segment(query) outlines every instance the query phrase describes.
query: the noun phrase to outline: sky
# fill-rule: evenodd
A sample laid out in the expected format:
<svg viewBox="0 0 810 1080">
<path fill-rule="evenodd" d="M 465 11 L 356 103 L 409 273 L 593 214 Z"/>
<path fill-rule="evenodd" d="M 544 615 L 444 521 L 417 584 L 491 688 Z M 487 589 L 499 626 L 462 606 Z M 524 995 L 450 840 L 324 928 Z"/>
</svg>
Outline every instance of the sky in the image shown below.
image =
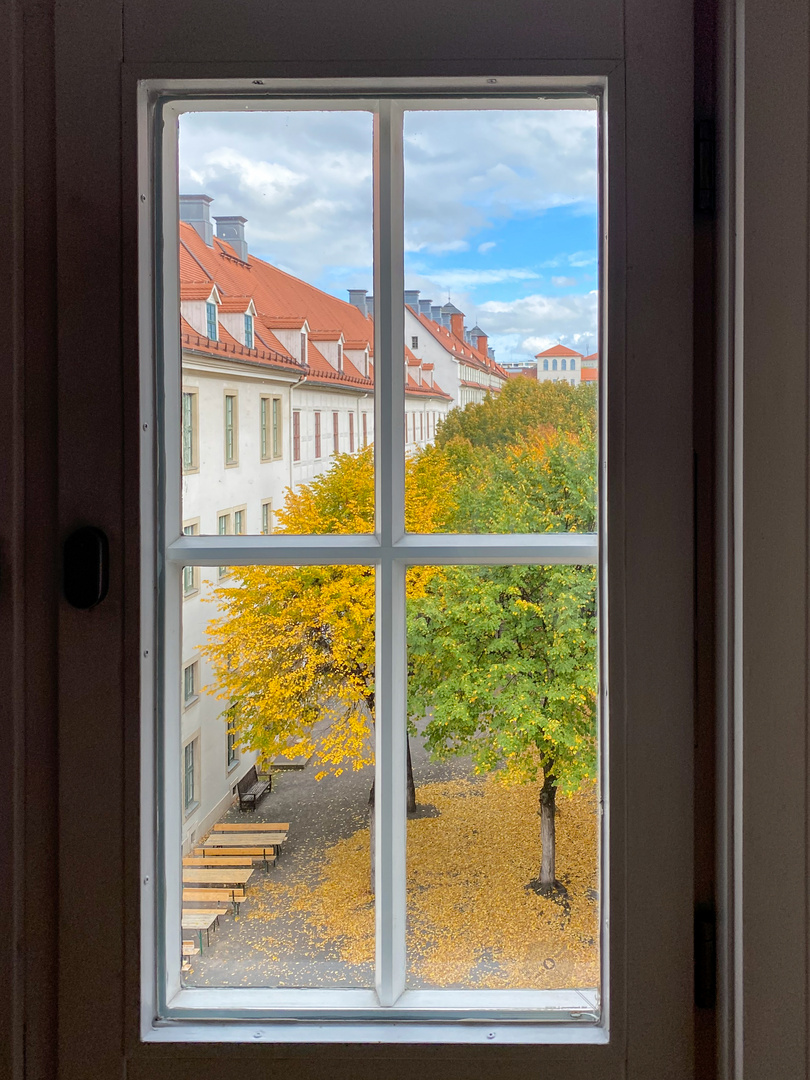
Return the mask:
<svg viewBox="0 0 810 1080">
<path fill-rule="evenodd" d="M 558 341 L 588 354 L 596 349 L 597 299 L 597 143 L 595 111 L 561 109 L 429 111 L 406 113 L 404 130 L 406 287 L 437 304 L 450 300 L 465 313 L 467 326 L 481 325 L 501 362 L 523 361 Z M 372 291 L 372 119 L 368 112 L 192 113 L 180 117 L 180 192 L 212 196 L 211 216 L 239 214 L 247 219 L 246 236 L 250 252 L 345 300 L 351 287 Z"/>
</svg>

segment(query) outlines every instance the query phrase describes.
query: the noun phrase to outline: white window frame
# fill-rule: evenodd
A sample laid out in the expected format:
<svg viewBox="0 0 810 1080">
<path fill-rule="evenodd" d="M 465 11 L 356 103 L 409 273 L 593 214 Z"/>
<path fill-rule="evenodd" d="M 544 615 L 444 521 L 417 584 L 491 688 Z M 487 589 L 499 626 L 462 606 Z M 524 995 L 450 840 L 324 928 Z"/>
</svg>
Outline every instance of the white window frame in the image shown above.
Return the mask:
<svg viewBox="0 0 810 1080">
<path fill-rule="evenodd" d="M 254 1037 L 277 1041 L 337 1041 L 476 1042 L 491 1038 L 507 1043 L 606 1044 L 609 1040 L 608 981 L 603 982 L 603 1010 L 596 1019 L 586 998 L 560 1000 L 548 1011 L 536 1009 L 538 991 L 513 994 L 511 1009 L 502 1010 L 468 997 L 447 1009 L 447 992 L 404 992 L 404 933 L 395 933 L 404 920 L 404 814 L 394 814 L 394 806 L 404 805 L 404 693 L 378 695 L 377 765 L 381 796 L 377 801 L 378 978 L 375 991 L 286 991 L 274 998 L 272 990 L 181 989 L 172 958 L 179 955 L 179 925 L 145 916 L 142 935 L 141 1036 L 145 1041 L 244 1041 L 244 1032 L 226 1020 L 246 1016 L 262 1026 Z M 159 548 L 166 560 L 159 584 L 164 596 L 173 596 L 183 562 L 205 565 L 234 564 L 375 563 L 377 567 L 378 685 L 404 688 L 405 627 L 404 568 L 411 564 L 598 563 L 603 586 L 600 610 L 601 628 L 607 627 L 607 600 L 624 582 L 622 557 L 612 563 L 610 588 L 605 590 L 607 519 L 621 521 L 622 464 L 618 469 L 613 513 L 600 506 L 600 537 L 575 535 L 523 537 L 408 536 L 404 530 L 404 447 L 396 438 L 384 443 L 378 437 L 375 449 L 378 523 L 375 535 L 355 537 L 244 537 L 240 543 L 218 537 L 181 537 L 178 510 L 169 499 L 164 517 L 154 522 L 153 459 L 144 451 L 144 536 L 156 525 Z M 404 412 L 401 354 L 404 331 L 401 208 L 400 136 L 395 121 L 402 107 L 396 99 L 380 98 L 375 210 L 375 339 L 376 374 L 375 431 L 396 431 Z M 152 298 L 152 212 L 163 229 L 165 269 L 176 264 L 172 122 L 165 125 L 161 159 L 164 199 L 153 208 L 149 183 L 155 101 L 161 92 L 197 91 L 201 84 L 141 83 L 141 283 Z M 148 676 L 143 682 L 145 767 L 142 833 L 142 870 L 146 870 L 155 913 L 167 910 L 176 887 L 165 849 L 157 849 L 149 796 L 153 792 L 149 742 L 154 730 L 168 776 L 180 744 L 160 717 L 165 700 L 154 710 L 154 683 Z M 623 101 L 621 75 L 615 63 L 592 61 L 588 76 L 499 79 L 500 89 L 571 94 L 589 92 L 604 102 L 605 76 L 613 70 L 617 102 Z M 144 639 L 153 640 L 156 628 L 164 643 L 163 667 L 170 670 L 180 630 L 174 606 L 168 602 L 158 622 L 147 585 L 143 586 Z M 167 379 L 161 451 L 165 454 L 165 490 L 174 491 L 177 477 L 176 387 Z M 615 853 L 622 859 L 622 816 L 610 834 L 604 805 L 601 868 L 605 912 L 621 880 L 606 873 Z M 611 270 L 613 327 L 610 342 L 623 343 L 623 246 L 619 242 Z M 286 101 L 279 104 L 267 96 L 263 108 L 367 109 L 369 99 Z M 347 80 L 327 86 L 299 81 L 282 86 L 285 93 L 369 89 L 369 80 Z M 436 94 L 458 88 L 484 95 L 488 79 L 422 80 Z M 624 746 L 622 724 L 609 734 L 604 699 L 602 703 L 603 770 L 608 756 Z M 164 351 L 157 361 L 164 374 L 179 365 L 179 346 L 157 326 Z M 164 835 L 172 836 L 180 807 L 162 791 L 158 803 Z M 620 449 L 623 429 L 619 392 L 616 410 L 602 427 L 603 458 L 610 428 Z M 606 173 L 620 188 L 624 177 L 620 139 Z M 176 311 L 177 287 L 171 274 L 164 276 L 163 311 Z M 604 923 L 601 960 L 625 955 L 631 947 L 614 945 Z M 142 384 L 143 414 L 155 420 L 154 399 L 147 377 Z M 142 335 L 144 368 L 152 370 L 151 335 Z M 143 556 L 144 579 L 149 581 L 156 555 L 150 548 Z M 611 130 L 622 133 L 624 117 L 619 105 L 610 116 Z M 601 311 L 603 369 L 607 371 L 606 309 Z M 233 96 L 225 100 L 207 99 L 206 108 L 234 109 Z M 611 656 L 624 653 L 622 633 L 611 635 Z M 682 791 L 690 771 L 679 761 L 675 786 Z M 182 107 L 176 102 L 163 105 L 163 118 L 171 120 Z M 607 640 L 604 634 L 600 662 L 606 688 Z M 603 240 L 611 230 L 602 191 Z M 622 702 L 621 683 L 613 682 L 613 709 Z M 600 274 L 601 294 L 606 297 L 607 271 L 603 256 Z M 633 905 L 623 892 L 619 924 Z M 624 222 L 618 210 L 612 230 L 621 238 Z M 626 996 L 619 965 L 611 963 L 611 971 Z M 223 996 L 238 995 L 238 1008 L 223 1006 Z M 232 89 L 251 94 L 250 81 L 244 80 Z M 678 924 L 674 909 L 663 921 Z M 336 1007 L 335 992 L 340 994 L 345 1007 Z M 262 94 L 275 84 L 262 80 Z M 682 962 L 676 949 L 672 966 Z M 622 360 L 616 384 L 621 387 Z M 624 462 L 621 450 L 612 460 Z M 449 108 L 444 98 L 435 107 Z"/>
</svg>

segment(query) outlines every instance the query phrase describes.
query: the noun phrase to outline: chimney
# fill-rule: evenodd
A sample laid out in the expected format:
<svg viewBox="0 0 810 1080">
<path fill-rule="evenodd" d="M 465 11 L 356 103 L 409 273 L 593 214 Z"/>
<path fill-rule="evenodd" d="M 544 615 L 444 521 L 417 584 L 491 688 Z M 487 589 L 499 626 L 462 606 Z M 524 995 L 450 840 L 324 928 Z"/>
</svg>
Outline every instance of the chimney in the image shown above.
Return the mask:
<svg viewBox="0 0 810 1080">
<path fill-rule="evenodd" d="M 354 289 L 348 290 L 349 298 L 349 303 L 354 306 L 365 316 L 367 315 L 367 290 L 363 289 Z"/>
<path fill-rule="evenodd" d="M 180 220 L 190 223 L 207 246 L 213 247 L 213 227 L 210 220 L 209 209 L 212 198 L 204 194 L 192 195 L 186 195 L 180 194 L 179 199 Z"/>
<path fill-rule="evenodd" d="M 494 360 L 495 358 L 495 352 L 493 348 L 488 346 L 487 350 L 487 354 L 490 359 Z"/>
<path fill-rule="evenodd" d="M 373 318 L 374 314 L 374 300 L 373 296 L 367 296 L 366 301 L 366 310 L 369 317 Z"/>
<path fill-rule="evenodd" d="M 248 219 L 238 216 L 214 216 L 217 224 L 217 237 L 228 242 L 234 250 L 237 256 L 244 262 L 248 263 L 248 247 L 245 237 L 244 225 Z"/>
<path fill-rule="evenodd" d="M 442 309 L 442 320 L 455 336 L 462 340 L 464 339 L 464 315 L 452 303 L 448 302 Z"/>
<path fill-rule="evenodd" d="M 483 334 L 479 334 L 477 341 L 477 350 L 486 356 L 489 356 L 488 343 L 488 337 Z"/>
<path fill-rule="evenodd" d="M 410 307 L 414 312 L 418 312 L 419 308 L 419 296 L 420 290 L 404 290 L 404 301 L 406 305 Z"/>
<path fill-rule="evenodd" d="M 431 319 L 438 324 L 442 324 L 442 317 L 441 306 L 431 306 L 430 315 Z"/>
<path fill-rule="evenodd" d="M 432 300 L 423 300 L 419 299 L 419 313 L 427 317 L 427 318 L 431 318 L 431 308 Z"/>
</svg>

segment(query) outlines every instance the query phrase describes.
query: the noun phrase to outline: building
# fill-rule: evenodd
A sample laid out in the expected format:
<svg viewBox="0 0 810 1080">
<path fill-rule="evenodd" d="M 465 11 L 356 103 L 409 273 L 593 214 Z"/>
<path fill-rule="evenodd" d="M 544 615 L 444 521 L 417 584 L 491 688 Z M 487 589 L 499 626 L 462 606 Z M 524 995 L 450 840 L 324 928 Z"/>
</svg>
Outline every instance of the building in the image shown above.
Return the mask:
<svg viewBox="0 0 810 1080">
<path fill-rule="evenodd" d="M 582 380 L 581 372 L 583 359 L 582 354 L 559 343 L 544 351 L 536 354 L 536 378 L 540 381 L 567 381 L 573 386 L 579 385 Z"/>
<path fill-rule="evenodd" d="M 269 534 L 286 490 L 307 482 L 328 468 L 334 453 L 355 453 L 374 441 L 373 319 L 364 304 L 344 302 L 249 254 L 244 217 L 210 217 L 210 196 L 188 194 L 180 199 L 180 336 L 182 352 L 182 472 L 183 530 L 188 534 Z M 213 589 L 227 580 L 227 568 L 188 567 L 183 582 L 182 760 L 184 801 L 183 846 L 186 851 L 230 805 L 238 779 L 255 763 L 255 755 L 241 752 L 222 718 L 221 703 L 207 690 L 213 675 L 199 648 L 215 610 L 206 602 Z M 404 354 L 406 448 L 411 452 L 431 442 L 442 419 L 459 399 L 446 392 L 433 364 L 406 346 Z M 465 346 L 459 357 L 483 380 L 485 365 Z M 448 379 L 456 368 L 445 366 Z"/>
</svg>

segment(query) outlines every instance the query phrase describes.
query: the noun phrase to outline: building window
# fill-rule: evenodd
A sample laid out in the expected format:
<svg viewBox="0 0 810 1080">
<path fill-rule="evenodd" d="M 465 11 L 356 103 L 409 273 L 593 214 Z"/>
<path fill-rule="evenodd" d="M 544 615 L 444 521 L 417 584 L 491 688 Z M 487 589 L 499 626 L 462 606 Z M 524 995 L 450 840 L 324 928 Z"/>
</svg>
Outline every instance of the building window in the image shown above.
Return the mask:
<svg viewBox="0 0 810 1080">
<path fill-rule="evenodd" d="M 234 535 L 244 535 L 246 531 L 246 512 L 244 508 L 234 510 Z"/>
<path fill-rule="evenodd" d="M 424 413 L 419 414 L 420 441 L 424 441 Z"/>
<path fill-rule="evenodd" d="M 226 394 L 224 402 L 225 446 L 225 465 L 232 465 L 237 463 L 237 400 L 235 394 Z"/>
<path fill-rule="evenodd" d="M 336 411 L 332 413 L 333 443 L 333 453 L 335 454 L 339 453 L 339 413 Z"/>
<path fill-rule="evenodd" d="M 183 390 L 182 395 L 182 463 L 184 472 L 196 471 L 198 467 L 198 392 L 194 390 Z"/>
<path fill-rule="evenodd" d="M 261 505 L 261 530 L 263 535 L 269 535 L 272 531 L 272 500 L 264 500 Z"/>
<path fill-rule="evenodd" d="M 338 343 L 337 350 L 337 367 L 339 371 L 343 372 L 343 348 L 342 344 Z"/>
<path fill-rule="evenodd" d="M 570 361 L 570 370 L 573 370 L 572 371 L 576 369 L 576 358 L 572 358 Z"/>
<path fill-rule="evenodd" d="M 183 591 L 184 597 L 191 595 L 198 591 L 199 587 L 199 568 L 192 566 L 185 566 L 183 569 Z M 199 526 L 198 522 L 187 524 L 183 526 L 183 533 L 188 536 L 198 535 L 199 531 Z"/>
<path fill-rule="evenodd" d="M 231 530 L 231 517 L 229 513 L 223 513 L 218 515 L 218 535 L 222 536 L 230 534 Z M 218 577 L 221 579 L 227 575 L 227 566 L 218 566 Z"/>
<path fill-rule="evenodd" d="M 561 370 L 565 371 L 566 369 L 566 361 L 564 357 L 561 361 Z"/>
<path fill-rule="evenodd" d="M 184 706 L 188 707 L 196 701 L 198 696 L 198 662 L 194 661 L 184 667 L 183 676 L 183 696 Z"/>
<path fill-rule="evenodd" d="M 307 337 L 306 333 L 302 332 L 300 336 L 300 341 L 301 361 L 302 365 L 307 363 Z"/>
<path fill-rule="evenodd" d="M 368 415 L 365 411 L 362 414 L 362 442 L 363 448 L 366 448 L 368 444 L 368 430 L 367 419 Z"/>
<path fill-rule="evenodd" d="M 417 349 L 418 347 L 418 336 L 412 336 L 411 341 L 411 348 L 413 349 Z"/>
<path fill-rule="evenodd" d="M 300 461 L 301 457 L 300 421 L 300 411 L 294 410 L 292 416 L 293 461 Z"/>
<path fill-rule="evenodd" d="M 548 359 L 544 359 L 543 364 L 543 370 L 548 372 L 549 368 L 549 363 Z"/>
<path fill-rule="evenodd" d="M 218 341 L 218 333 L 217 310 L 216 305 L 211 302 L 206 302 L 206 312 L 207 334 L 209 340 Z"/>
<path fill-rule="evenodd" d="M 321 413 L 317 411 L 314 414 L 314 456 L 317 460 L 321 457 Z"/>
<path fill-rule="evenodd" d="M 270 456 L 269 438 L 270 440 L 269 423 L 270 399 L 263 396 L 260 400 L 260 457 L 262 461 L 268 460 Z"/>
<path fill-rule="evenodd" d="M 355 448 L 354 413 L 350 412 L 348 416 L 349 426 L 349 453 L 354 453 Z"/>
<path fill-rule="evenodd" d="M 232 718 L 227 721 L 227 764 L 228 768 L 232 767 L 237 761 L 236 746 L 236 733 L 235 722 Z"/>
<path fill-rule="evenodd" d="M 197 794 L 196 769 L 196 763 L 198 744 L 199 739 L 195 739 L 185 745 L 184 752 L 184 807 L 187 814 L 195 808 L 198 802 Z"/>
<path fill-rule="evenodd" d="M 254 331 L 253 316 L 249 314 L 244 314 L 244 330 L 245 344 L 248 349 L 254 349 Z"/>
<path fill-rule="evenodd" d="M 272 449 L 273 457 L 277 458 L 282 456 L 281 417 L 281 399 L 277 398 L 272 398 Z"/>
</svg>

